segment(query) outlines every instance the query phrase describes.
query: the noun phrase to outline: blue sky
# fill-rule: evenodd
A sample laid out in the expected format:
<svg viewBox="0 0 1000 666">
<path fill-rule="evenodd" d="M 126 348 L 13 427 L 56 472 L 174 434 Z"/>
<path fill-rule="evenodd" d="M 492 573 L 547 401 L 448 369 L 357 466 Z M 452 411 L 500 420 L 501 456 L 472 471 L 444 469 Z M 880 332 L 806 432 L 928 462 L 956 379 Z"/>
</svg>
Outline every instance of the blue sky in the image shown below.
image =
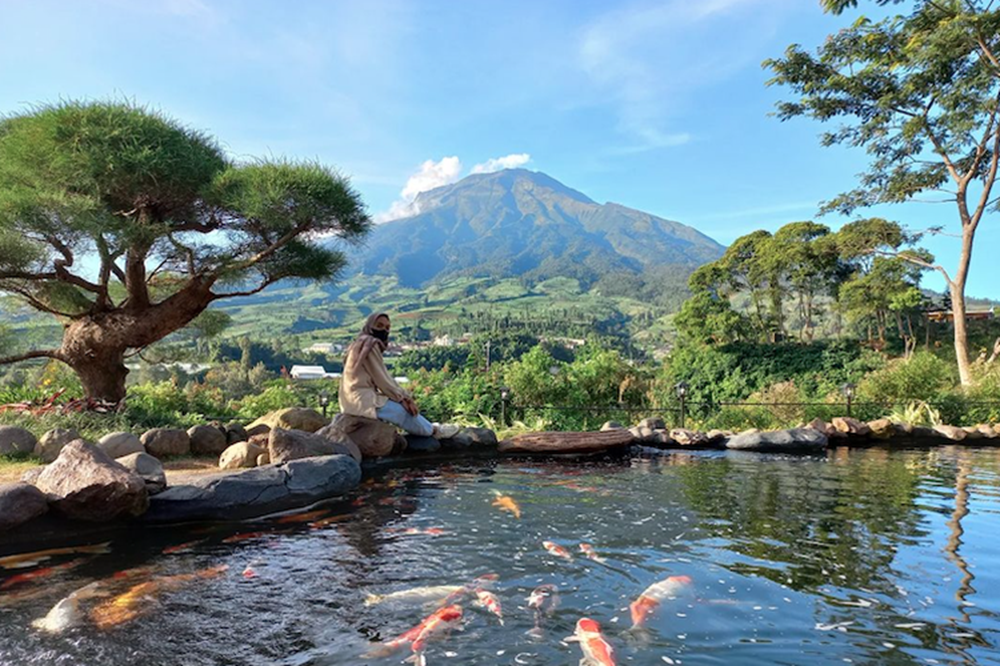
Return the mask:
<svg viewBox="0 0 1000 666">
<path fill-rule="evenodd" d="M 818 146 L 821 125 L 804 119 L 783 123 L 767 115 L 785 92 L 764 85 L 769 75 L 759 64 L 794 42 L 812 46 L 856 17 L 824 15 L 817 0 L 668 0 L 661 2 L 520 1 L 335 1 L 91 0 L 86 3 L 0 0 L 0 112 L 9 114 L 62 98 L 132 98 L 215 135 L 236 158 L 270 155 L 319 160 L 349 174 L 377 220 L 402 214 L 417 191 L 481 170 L 516 164 L 544 172 L 600 201 L 613 201 L 688 224 L 724 243 L 757 228 L 776 229 L 786 222 L 814 218 L 818 203 L 850 188 L 864 164 L 863 154 Z M 995 216 L 981 225 L 967 293 L 1000 298 L 1000 272 L 991 261 L 1000 243 L 1000 223 Z M 938 225 L 957 230 L 953 208 L 929 203 L 877 211 L 916 228 Z M 940 235 L 926 243 L 949 271 L 957 264 L 958 240 Z M 837 228 L 845 220 L 829 215 L 820 221 Z M 940 289 L 944 282 L 929 275 L 925 284 Z"/>
</svg>

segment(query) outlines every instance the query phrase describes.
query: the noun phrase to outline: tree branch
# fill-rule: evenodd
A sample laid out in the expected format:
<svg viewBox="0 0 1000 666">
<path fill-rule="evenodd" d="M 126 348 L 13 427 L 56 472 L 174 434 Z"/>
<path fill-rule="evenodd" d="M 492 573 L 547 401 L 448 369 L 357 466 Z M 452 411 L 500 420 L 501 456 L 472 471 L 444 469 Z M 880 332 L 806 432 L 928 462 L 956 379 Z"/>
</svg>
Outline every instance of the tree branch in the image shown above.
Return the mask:
<svg viewBox="0 0 1000 666">
<path fill-rule="evenodd" d="M 47 304 L 33 296 L 29 291 L 18 287 L 7 285 L 4 289 L 18 295 L 31 305 L 35 309 L 60 317 L 72 318 L 78 316 L 78 314 L 73 314 L 56 310 Z"/>
<path fill-rule="evenodd" d="M 58 350 L 37 350 L 18 355 L 16 355 L 0 358 L 0 365 L 12 363 L 35 358 L 52 358 L 58 360 L 62 360 L 58 353 Z"/>
<path fill-rule="evenodd" d="M 892 252 L 880 250 L 873 250 L 872 253 L 882 256 L 897 258 L 912 264 L 920 266 L 931 270 L 935 270 L 941 273 L 945 279 L 947 284 L 951 286 L 952 280 L 947 271 L 941 266 L 925 261 L 914 255 L 903 253 Z"/>
<path fill-rule="evenodd" d="M 250 296 L 259 293 L 267 287 L 281 279 L 282 278 L 268 278 L 255 288 L 247 291 L 218 294 L 213 293 L 213 300 L 217 300 L 219 299 L 240 296 Z"/>
<path fill-rule="evenodd" d="M 236 270 L 244 270 L 251 267 L 270 256 L 282 247 L 293 240 L 305 231 L 311 226 L 311 220 L 298 225 L 260 252 L 235 266 Z"/>
</svg>

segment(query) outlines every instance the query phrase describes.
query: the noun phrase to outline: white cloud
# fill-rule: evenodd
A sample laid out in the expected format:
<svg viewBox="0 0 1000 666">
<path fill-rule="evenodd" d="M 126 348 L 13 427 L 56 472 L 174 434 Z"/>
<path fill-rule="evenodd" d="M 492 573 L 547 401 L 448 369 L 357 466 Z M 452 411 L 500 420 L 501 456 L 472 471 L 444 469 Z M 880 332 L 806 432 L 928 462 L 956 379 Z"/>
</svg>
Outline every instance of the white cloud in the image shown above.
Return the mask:
<svg viewBox="0 0 1000 666">
<path fill-rule="evenodd" d="M 409 216 L 414 215 L 420 212 L 418 203 L 416 199 L 419 194 L 455 182 L 459 179 L 462 167 L 461 162 L 457 156 L 445 157 L 438 161 L 428 160 L 422 163 L 418 171 L 410 176 L 400 194 L 400 198 L 391 205 L 389 210 L 375 216 L 375 223 L 382 223 Z"/>
<path fill-rule="evenodd" d="M 485 162 L 475 165 L 471 170 L 470 174 L 490 173 L 504 169 L 517 168 L 529 162 L 531 158 L 528 153 L 518 153 L 496 158 L 489 159 Z"/>
</svg>

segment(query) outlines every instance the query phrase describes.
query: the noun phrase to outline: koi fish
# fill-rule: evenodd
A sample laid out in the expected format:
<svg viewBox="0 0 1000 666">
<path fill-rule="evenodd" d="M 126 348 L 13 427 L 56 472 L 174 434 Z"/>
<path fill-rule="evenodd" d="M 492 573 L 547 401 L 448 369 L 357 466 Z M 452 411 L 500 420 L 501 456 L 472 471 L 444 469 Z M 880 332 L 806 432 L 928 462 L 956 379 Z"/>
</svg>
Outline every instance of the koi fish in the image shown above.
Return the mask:
<svg viewBox="0 0 1000 666">
<path fill-rule="evenodd" d="M 675 597 L 682 592 L 691 584 L 692 580 L 689 576 L 683 575 L 681 576 L 671 576 L 649 586 L 629 607 L 633 624 L 633 628 L 641 626 L 664 600 Z"/>
<path fill-rule="evenodd" d="M 80 601 L 89 598 L 103 596 L 107 594 L 100 590 L 100 582 L 96 581 L 76 590 L 61 600 L 42 618 L 33 621 L 31 625 L 42 632 L 57 634 L 79 625 L 83 619 L 83 615 L 80 610 Z"/>
<path fill-rule="evenodd" d="M 593 546 L 587 543 L 580 543 L 579 546 L 580 551 L 590 560 L 600 563 L 604 563 L 607 561 L 605 558 L 598 556 Z"/>
<path fill-rule="evenodd" d="M 477 588 L 475 592 L 478 604 L 486 609 L 493 614 L 498 617 L 500 625 L 503 626 L 504 623 L 501 604 L 498 598 L 491 592 L 481 588 Z"/>
<path fill-rule="evenodd" d="M 105 542 L 100 544 L 83 546 L 58 548 L 51 549 L 29 553 L 0 557 L 0 568 L 8 569 L 25 568 L 33 566 L 54 556 L 69 554 L 104 554 L 111 553 L 110 542 Z"/>
<path fill-rule="evenodd" d="M 329 513 L 329 509 L 321 509 L 319 510 L 282 516 L 274 521 L 283 524 L 308 522 L 316 520 Z"/>
<path fill-rule="evenodd" d="M 551 554 L 571 561 L 573 558 L 569 551 L 562 546 L 551 541 L 543 541 L 542 544 L 545 549 Z"/>
<path fill-rule="evenodd" d="M 61 564 L 45 567 L 13 576 L 0 583 L 0 590 L 8 589 L 14 586 L 41 578 L 45 578 L 75 568 L 87 560 L 81 558 Z"/>
<path fill-rule="evenodd" d="M 527 598 L 528 608 L 534 611 L 535 619 L 535 627 L 526 633 L 535 638 L 542 638 L 544 635 L 544 631 L 541 626 L 542 617 L 550 615 L 558 607 L 560 600 L 556 585 L 550 584 L 546 584 L 536 587 Z"/>
<path fill-rule="evenodd" d="M 421 535 L 438 536 L 448 533 L 442 528 L 438 527 L 424 528 L 411 527 L 402 530 L 398 533 L 405 535 Z"/>
<path fill-rule="evenodd" d="M 111 575 L 111 580 L 122 580 L 141 575 L 145 576 L 154 573 L 159 567 L 155 565 L 146 565 L 118 571 Z"/>
<path fill-rule="evenodd" d="M 319 529 L 334 523 L 343 521 L 351 517 L 351 514 L 345 514 L 341 515 L 337 515 L 324 518 L 314 522 L 309 522 L 309 527 L 313 529 Z"/>
<path fill-rule="evenodd" d="M 494 490 L 496 498 L 492 503 L 492 506 L 496 506 L 502 510 L 512 513 L 517 519 L 521 519 L 521 511 L 519 506 L 515 500 L 508 495 L 506 495 Z"/>
<path fill-rule="evenodd" d="M 419 587 L 390 593 L 384 595 L 370 594 L 366 596 L 365 605 L 369 606 L 387 603 L 406 603 L 421 604 L 450 599 L 452 595 L 464 593 L 468 590 L 466 586 L 447 585 Z"/>
<path fill-rule="evenodd" d="M 191 573 L 156 578 L 133 586 L 128 591 L 103 602 L 91 610 L 89 617 L 99 629 L 106 630 L 131 621 L 151 611 L 156 603 L 156 595 L 161 592 L 178 589 L 185 584 L 200 579 L 215 578 L 229 569 L 226 564 Z"/>
<path fill-rule="evenodd" d="M 193 547 L 205 541 L 207 539 L 199 539 L 197 540 L 191 541 L 167 547 L 162 550 L 162 554 L 171 554 L 186 553 L 191 551 Z"/>
<path fill-rule="evenodd" d="M 257 539 L 265 537 L 283 534 L 288 534 L 287 530 L 283 531 L 260 531 L 236 534 L 223 539 L 221 543 L 236 543 L 244 541 Z"/>
<path fill-rule="evenodd" d="M 418 659 L 414 659 L 419 653 L 422 658 L 422 652 L 428 640 L 437 633 L 451 627 L 461 619 L 462 613 L 461 606 L 451 605 L 439 609 L 425 618 L 417 625 L 395 638 L 384 643 L 363 656 L 367 658 L 384 657 L 409 643 L 415 655 L 408 660 L 424 663 Z"/>
<path fill-rule="evenodd" d="M 589 618 L 581 618 L 577 623 L 574 635 L 563 640 L 567 642 L 579 642 L 585 659 L 580 662 L 581 666 L 615 666 L 614 651 L 612 647 L 605 639 L 602 633 L 598 622 Z"/>
</svg>

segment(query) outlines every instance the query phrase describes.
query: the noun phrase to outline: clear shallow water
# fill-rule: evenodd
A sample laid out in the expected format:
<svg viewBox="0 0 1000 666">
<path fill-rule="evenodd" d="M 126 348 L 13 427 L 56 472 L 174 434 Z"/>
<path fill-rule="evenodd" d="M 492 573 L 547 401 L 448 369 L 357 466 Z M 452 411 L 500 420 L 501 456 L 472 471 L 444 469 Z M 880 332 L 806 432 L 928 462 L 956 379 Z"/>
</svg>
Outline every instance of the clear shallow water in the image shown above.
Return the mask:
<svg viewBox="0 0 1000 666">
<path fill-rule="evenodd" d="M 721 452 L 691 452 L 599 463 L 507 462 L 392 471 L 301 522 L 258 521 L 234 526 L 205 525 L 117 535 L 108 554 L 91 556 L 39 583 L 12 584 L 0 592 L 0 664 L 398 664 L 411 653 L 405 649 L 385 658 L 363 658 L 364 653 L 417 624 L 431 610 L 414 604 L 365 605 L 366 596 L 422 586 L 463 584 L 484 573 L 499 575 L 493 589 L 503 606 L 505 625 L 463 597 L 464 626 L 427 650 L 428 664 L 578 664 L 580 647 L 562 642 L 582 615 L 599 621 L 621 664 L 919 664 L 1000 664 L 1000 450 L 947 448 L 928 451 L 834 450 L 826 457 L 789 457 Z M 155 592 L 140 617 L 103 632 L 89 623 L 56 636 L 43 634 L 29 626 L 72 590 L 98 579 L 106 590 L 122 593 L 135 584 L 224 564 L 230 567 L 226 574 Z M 673 574 L 692 577 L 690 592 L 662 604 L 642 634 L 631 633 L 628 605 L 650 584 Z M 525 634 L 535 623 L 524 601 L 533 588 L 545 582 L 558 585 L 562 605 L 542 623 L 546 635 L 539 640 Z M 521 520 L 491 504 L 496 490 L 515 498 L 522 511 Z M 573 552 L 572 562 L 550 555 L 540 544 L 552 540 Z M 590 562 L 578 551 L 579 542 L 590 542 L 607 563 Z M 404 533 L 407 528 L 441 528 L 439 536 Z M 195 540 L 189 551 L 163 555 L 163 549 Z M 149 566 L 132 577 L 114 579 L 115 572 Z M 68 554 L 46 564 L 78 561 Z M 82 601 L 85 611 L 106 600 Z M 23 570 L 0 572 L 0 586 L 10 575 Z"/>
</svg>

